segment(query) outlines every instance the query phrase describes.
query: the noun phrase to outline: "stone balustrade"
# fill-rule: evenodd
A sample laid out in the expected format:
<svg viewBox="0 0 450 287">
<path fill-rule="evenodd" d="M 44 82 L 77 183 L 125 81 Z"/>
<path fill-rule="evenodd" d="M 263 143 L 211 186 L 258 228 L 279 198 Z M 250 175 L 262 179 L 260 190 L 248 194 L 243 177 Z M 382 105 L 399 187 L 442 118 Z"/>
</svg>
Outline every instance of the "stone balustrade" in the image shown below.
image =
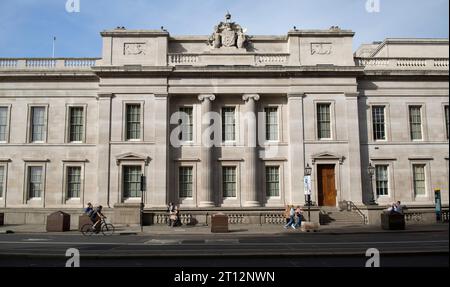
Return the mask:
<svg viewBox="0 0 450 287">
<path fill-rule="evenodd" d="M 449 58 L 355 58 L 355 62 L 356 66 L 363 66 L 367 70 L 448 70 L 449 66 Z"/>
<path fill-rule="evenodd" d="M 171 66 L 183 65 L 200 66 L 221 64 L 216 61 L 223 61 L 223 57 L 231 57 L 230 64 L 239 57 L 239 64 L 246 63 L 250 65 L 256 66 L 275 65 L 286 65 L 288 61 L 288 54 L 251 54 L 253 53 L 245 54 L 228 55 L 214 54 L 187 54 L 180 53 L 176 54 L 168 54 L 168 64 Z"/>
<path fill-rule="evenodd" d="M 62 69 L 60 70 L 69 69 L 89 69 L 94 66 L 95 66 L 98 59 L 94 58 L 28 58 L 30 59 L 22 58 L 0 58 L 0 69 Z"/>
</svg>

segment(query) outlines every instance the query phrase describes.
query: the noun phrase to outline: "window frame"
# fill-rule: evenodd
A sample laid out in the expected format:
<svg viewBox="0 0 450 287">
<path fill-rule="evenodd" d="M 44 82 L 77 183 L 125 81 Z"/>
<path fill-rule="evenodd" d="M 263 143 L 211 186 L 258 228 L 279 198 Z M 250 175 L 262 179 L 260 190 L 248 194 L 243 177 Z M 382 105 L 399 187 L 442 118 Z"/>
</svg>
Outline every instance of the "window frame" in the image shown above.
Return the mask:
<svg viewBox="0 0 450 287">
<path fill-rule="evenodd" d="M 194 117 L 195 119 L 194 112 L 194 106 L 192 105 L 182 105 L 178 107 L 177 112 L 185 112 L 181 110 L 189 109 L 191 111 L 190 118 L 190 123 L 189 121 L 188 126 L 190 129 L 190 138 L 189 138 L 185 140 L 183 138 L 183 128 L 181 124 L 181 119 L 179 120 L 178 125 L 181 128 L 178 136 L 178 140 L 179 140 L 181 144 L 192 144 L 194 141 L 194 127 L 195 129 L 194 122 Z"/>
<path fill-rule="evenodd" d="M 25 160 L 24 169 L 24 182 L 23 186 L 24 190 L 23 195 L 23 203 L 31 206 L 35 206 L 44 207 L 45 198 L 46 194 L 46 190 L 47 168 L 47 164 L 49 160 Z M 41 192 L 40 197 L 36 197 L 30 198 L 29 181 L 30 171 L 30 167 L 42 167 L 42 188 Z"/>
<path fill-rule="evenodd" d="M 29 104 L 28 106 L 27 133 L 27 143 L 36 144 L 38 144 L 47 143 L 48 139 L 48 119 L 49 105 L 47 104 Z M 34 141 L 33 138 L 33 108 L 44 108 L 44 134 L 43 138 L 45 138 L 41 141 Z"/>
<path fill-rule="evenodd" d="M 281 166 L 277 164 L 273 164 L 269 165 L 265 165 L 264 168 L 264 183 L 265 197 L 268 199 L 278 198 L 277 199 L 281 198 L 282 189 L 281 182 Z M 276 195 L 269 195 L 268 184 L 269 184 L 267 176 L 268 174 L 268 169 L 270 169 L 271 168 L 276 168 L 278 172 L 278 194 Z"/>
<path fill-rule="evenodd" d="M 0 161 L 0 169 L 3 169 L 2 175 L 0 178 L 0 183 L 1 187 L 0 192 L 0 201 L 2 201 L 6 198 L 7 186 L 8 167 L 8 166 L 7 162 L 4 162 Z"/>
<path fill-rule="evenodd" d="M 6 108 L 6 123 L 5 136 L 5 140 L 0 140 L 0 144 L 10 143 L 10 132 L 11 114 L 11 109 L 12 105 L 10 104 L 0 104 L 0 108 Z"/>
<path fill-rule="evenodd" d="M 238 195 L 238 176 L 239 178 L 238 170 L 238 166 L 234 165 L 222 165 L 221 168 L 221 188 L 222 192 L 221 193 L 223 200 L 237 199 Z M 232 196 L 225 196 L 225 170 L 228 169 L 233 169 L 234 171 L 234 195 Z"/>
<path fill-rule="evenodd" d="M 408 127 L 409 137 L 410 141 L 424 141 L 425 139 L 425 131 L 424 118 L 425 120 L 424 112 L 425 106 L 422 104 L 417 103 L 419 104 L 408 104 L 407 114 L 408 120 Z M 413 124 L 411 120 L 411 110 L 412 108 L 416 108 L 418 107 L 419 108 L 420 118 L 420 128 L 421 138 L 419 139 L 414 139 L 413 136 L 413 129 L 412 131 Z"/>
<path fill-rule="evenodd" d="M 87 120 L 87 109 L 88 105 L 86 104 L 66 104 L 66 129 L 65 142 L 75 144 L 84 143 L 86 142 Z M 71 141 L 71 110 L 74 108 L 82 108 L 82 117 L 83 115 L 82 122 L 82 137 L 81 141 Z"/>
<path fill-rule="evenodd" d="M 313 102 L 314 116 L 314 139 L 317 141 L 332 141 L 336 139 L 337 137 L 335 115 L 335 100 L 329 99 L 322 99 L 318 100 L 314 100 Z M 318 105 L 320 104 L 329 104 L 330 106 L 330 134 L 331 138 L 319 138 L 318 114 Z"/>
<path fill-rule="evenodd" d="M 81 206 L 84 201 L 85 183 L 85 167 L 87 160 L 63 160 L 63 187 L 62 202 L 65 204 L 79 205 Z M 72 167 L 80 167 L 80 193 L 78 198 L 74 197 L 69 197 L 68 178 L 68 169 Z"/>
<path fill-rule="evenodd" d="M 427 163 L 423 162 L 414 162 L 411 164 L 412 168 L 412 186 L 413 198 L 417 199 L 418 198 L 427 198 L 429 191 L 427 186 L 428 182 L 427 173 L 428 168 L 427 167 Z M 415 167 L 417 166 L 423 166 L 423 174 L 424 180 L 423 178 L 424 188 L 424 193 L 422 194 L 417 194 L 416 189 L 416 180 Z"/>
<path fill-rule="evenodd" d="M 449 127 L 450 116 L 449 103 L 444 103 L 443 105 L 443 109 L 444 127 L 444 133 L 445 137 L 444 140 L 449 141 L 450 137 L 450 125 Z"/>
<path fill-rule="evenodd" d="M 222 139 L 222 143 L 226 144 L 231 143 L 236 143 L 237 141 L 237 129 L 238 125 L 237 112 L 237 106 L 226 105 L 221 108 L 221 124 L 222 134 L 221 132 Z M 232 124 L 233 130 L 233 139 L 231 140 L 227 140 L 226 137 L 227 133 L 226 129 L 227 125 L 225 116 L 226 116 L 225 108 L 226 109 L 233 109 L 234 121 L 233 126 Z"/>
<path fill-rule="evenodd" d="M 388 120 L 387 113 L 387 105 L 383 104 L 375 104 L 371 105 L 371 118 L 372 136 L 372 141 L 383 142 L 388 140 L 387 118 Z M 381 123 L 377 123 L 375 120 L 375 115 L 374 113 L 376 108 L 382 108 L 383 110 L 383 128 L 384 138 L 381 139 L 376 136 L 378 131 L 375 127 L 376 124 L 381 125 Z"/>
<path fill-rule="evenodd" d="M 387 164 L 376 163 L 374 167 L 375 167 L 375 189 L 377 198 L 390 197 L 391 192 L 390 187 L 391 183 L 390 182 L 390 166 L 391 165 Z M 379 167 L 385 167 L 386 169 L 385 181 L 386 183 L 386 194 L 380 194 L 378 191 L 378 181 L 379 183 L 377 169 Z"/>
<path fill-rule="evenodd" d="M 193 199 L 194 197 L 194 188 L 195 181 L 194 176 L 195 178 L 194 170 L 194 166 L 192 165 L 179 165 L 177 171 L 178 169 L 177 176 L 177 195 L 180 200 Z M 180 179 L 181 179 L 181 170 L 184 169 L 190 169 L 191 171 L 191 195 L 189 196 L 182 196 L 181 191 L 182 191 L 181 187 L 182 183 Z"/>
<path fill-rule="evenodd" d="M 144 101 L 133 101 L 129 100 L 131 101 L 123 101 L 122 112 L 122 138 L 124 142 L 139 142 L 144 141 L 144 118 L 145 110 Z M 139 117 L 139 125 L 140 123 L 139 132 L 139 138 L 134 139 L 128 138 L 128 106 L 132 106 L 130 105 L 139 105 L 140 114 Z"/>
<path fill-rule="evenodd" d="M 265 136 L 264 138 L 266 142 L 271 143 L 279 142 L 281 137 L 281 129 L 280 131 L 281 123 L 280 113 L 281 107 L 278 105 L 267 105 L 263 107 L 264 117 L 264 130 Z M 276 137 L 275 139 L 271 139 L 270 140 L 268 131 L 271 131 L 268 128 L 270 124 L 268 122 L 268 115 L 267 110 L 269 110 L 270 109 L 275 109 L 276 111 L 276 117 L 274 117 L 276 120 Z"/>
<path fill-rule="evenodd" d="M 125 201 L 134 200 L 139 199 L 140 200 L 142 196 L 142 192 L 140 189 L 141 179 L 141 175 L 144 174 L 144 168 L 142 164 L 138 164 L 134 163 L 135 164 L 128 163 L 130 164 L 125 164 L 121 165 L 121 169 L 122 169 L 121 173 L 122 175 L 121 180 L 121 184 L 122 188 L 121 189 L 122 199 Z M 126 185 L 125 181 L 126 179 L 126 175 L 125 170 L 128 168 L 135 168 L 137 167 L 141 168 L 140 169 L 140 174 L 138 175 L 139 179 L 138 184 L 138 195 L 140 196 L 126 196 L 125 191 Z"/>
</svg>

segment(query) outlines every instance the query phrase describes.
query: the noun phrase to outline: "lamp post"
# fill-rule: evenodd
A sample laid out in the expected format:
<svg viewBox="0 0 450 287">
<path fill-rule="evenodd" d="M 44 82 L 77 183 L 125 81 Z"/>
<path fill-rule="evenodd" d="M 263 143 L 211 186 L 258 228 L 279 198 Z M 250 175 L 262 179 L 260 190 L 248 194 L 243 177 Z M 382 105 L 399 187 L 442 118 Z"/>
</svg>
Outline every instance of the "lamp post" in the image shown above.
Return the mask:
<svg viewBox="0 0 450 287">
<path fill-rule="evenodd" d="M 375 197 L 373 189 L 373 178 L 372 180 L 374 173 L 375 175 L 375 168 L 370 162 L 369 165 L 367 169 L 367 172 L 369 176 L 370 180 L 369 184 L 370 186 L 371 196 L 370 203 L 371 205 L 375 205 L 376 203 Z"/>
<path fill-rule="evenodd" d="M 310 221 L 310 215 L 311 197 L 311 192 L 310 188 L 311 182 L 311 176 L 312 168 L 311 168 L 308 163 L 304 170 L 304 175 L 305 193 L 307 198 L 306 199 L 308 207 L 308 221 Z"/>
<path fill-rule="evenodd" d="M 146 189 L 146 176 L 143 175 L 145 174 L 141 174 L 140 181 L 141 198 L 140 207 L 140 220 L 141 232 L 143 232 L 143 224 L 144 208 L 145 204 L 144 201 L 144 196 Z"/>
</svg>

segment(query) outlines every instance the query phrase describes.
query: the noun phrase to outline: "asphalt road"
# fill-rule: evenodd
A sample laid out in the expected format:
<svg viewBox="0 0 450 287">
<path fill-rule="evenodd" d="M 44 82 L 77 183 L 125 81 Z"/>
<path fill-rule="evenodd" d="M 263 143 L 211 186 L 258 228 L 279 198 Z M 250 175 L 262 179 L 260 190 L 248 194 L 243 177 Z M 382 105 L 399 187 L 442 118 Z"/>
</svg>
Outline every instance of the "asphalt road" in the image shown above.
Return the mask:
<svg viewBox="0 0 450 287">
<path fill-rule="evenodd" d="M 230 234 L 198 235 L 179 234 L 159 236 L 139 235 L 115 235 L 108 237 L 101 235 L 86 237 L 75 234 L 0 234 L 0 267 L 9 266 L 65 266 L 67 260 L 66 251 L 70 248 L 76 248 L 80 254 L 80 266 L 147 266 L 170 267 L 253 267 L 285 266 L 298 267 L 304 266 L 321 267 L 363 267 L 367 261 L 366 250 L 373 247 L 380 251 L 380 266 L 426 266 L 449 267 L 449 235 L 447 230 L 441 232 L 379 233 L 365 234 L 335 234 L 297 233 L 260 236 Z"/>
</svg>

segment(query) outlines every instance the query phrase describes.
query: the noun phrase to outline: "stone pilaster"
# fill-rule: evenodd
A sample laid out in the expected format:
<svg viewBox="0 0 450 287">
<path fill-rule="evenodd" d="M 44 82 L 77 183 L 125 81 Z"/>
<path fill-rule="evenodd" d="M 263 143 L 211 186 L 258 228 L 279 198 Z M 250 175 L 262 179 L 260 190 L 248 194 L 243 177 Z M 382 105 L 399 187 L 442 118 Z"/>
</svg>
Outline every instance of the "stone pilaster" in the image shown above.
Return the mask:
<svg viewBox="0 0 450 287">
<path fill-rule="evenodd" d="M 349 185 L 351 189 L 345 199 L 353 201 L 356 204 L 362 204 L 362 185 L 361 162 L 361 156 L 359 126 L 358 99 L 359 93 L 346 93 L 346 109 L 348 141 L 348 151 L 349 159 L 348 157 L 349 171 Z"/>
<path fill-rule="evenodd" d="M 202 117 L 201 128 L 202 139 L 201 146 L 201 167 L 198 178 L 200 178 L 201 183 L 198 190 L 198 201 L 199 199 L 198 207 L 213 207 L 215 206 L 213 190 L 213 185 L 212 181 L 213 179 L 212 150 L 212 146 L 210 141 L 205 132 L 210 125 L 210 121 L 205 116 L 212 111 L 212 103 L 215 99 L 215 94 L 202 94 L 198 96 L 199 101 L 201 101 L 201 113 Z"/>
<path fill-rule="evenodd" d="M 154 191 L 151 195 L 149 185 L 147 188 L 147 200 L 146 204 L 149 204 L 153 206 L 166 206 L 169 201 L 167 191 L 169 190 L 168 183 L 169 160 L 168 153 L 170 142 L 168 142 L 169 104 L 170 99 L 169 99 L 167 94 L 155 94 L 155 110 L 154 117 L 155 139 L 155 152 L 153 165 L 154 179 Z"/>
<path fill-rule="evenodd" d="M 86 200 L 91 202 L 95 205 L 102 205 L 108 207 L 112 207 L 116 202 L 110 202 L 111 198 L 110 189 L 110 152 L 111 126 L 111 105 L 113 94 L 99 94 L 97 98 L 98 100 L 98 131 L 97 154 L 97 197 L 91 199 L 87 196 Z"/>
<path fill-rule="evenodd" d="M 289 158 L 290 178 L 289 185 L 290 195 L 286 195 L 286 202 L 292 204 L 303 204 L 305 203 L 303 180 L 305 163 L 304 136 L 303 100 L 305 94 L 287 94 L 288 102 L 288 130 L 289 152 Z"/>
<path fill-rule="evenodd" d="M 243 183 L 242 197 L 244 200 L 244 207 L 254 207 L 261 206 L 258 197 L 258 163 L 257 134 L 257 115 L 256 102 L 261 97 L 257 94 L 244 94 L 242 98 L 245 102 L 245 112 L 247 117 L 247 122 L 245 126 L 246 132 L 246 139 L 245 143 L 246 147 L 245 164 L 245 180 Z"/>
</svg>

